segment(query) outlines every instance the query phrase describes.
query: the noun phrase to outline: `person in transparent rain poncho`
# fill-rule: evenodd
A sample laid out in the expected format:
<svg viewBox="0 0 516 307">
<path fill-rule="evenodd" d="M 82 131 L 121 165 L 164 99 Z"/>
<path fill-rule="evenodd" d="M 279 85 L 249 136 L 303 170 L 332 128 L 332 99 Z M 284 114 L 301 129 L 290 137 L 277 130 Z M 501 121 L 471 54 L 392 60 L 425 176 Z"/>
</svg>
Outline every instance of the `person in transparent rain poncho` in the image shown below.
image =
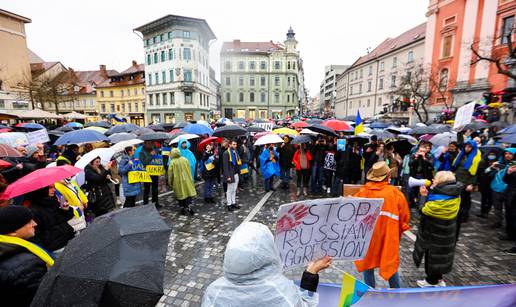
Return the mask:
<svg viewBox="0 0 516 307">
<path fill-rule="evenodd" d="M 267 226 L 253 222 L 245 222 L 235 230 L 228 243 L 225 251 L 223 268 L 225 275 L 209 285 L 204 295 L 202 305 L 204 307 L 231 307 L 244 306 L 248 307 L 269 306 L 279 307 L 288 306 L 292 307 L 317 306 L 319 298 L 316 292 L 318 283 L 318 272 L 330 266 L 332 259 L 327 256 L 315 262 L 309 264 L 304 273 L 299 287 L 283 275 L 281 259 L 275 245 L 273 235 Z"/>
</svg>

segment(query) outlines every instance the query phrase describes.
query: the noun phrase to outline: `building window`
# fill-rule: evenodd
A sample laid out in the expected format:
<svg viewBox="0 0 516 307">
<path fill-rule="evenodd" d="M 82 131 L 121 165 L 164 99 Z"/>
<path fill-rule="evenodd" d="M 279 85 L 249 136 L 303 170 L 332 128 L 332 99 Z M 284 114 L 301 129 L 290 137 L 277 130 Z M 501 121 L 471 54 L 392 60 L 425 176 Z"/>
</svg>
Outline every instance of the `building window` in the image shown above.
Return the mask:
<svg viewBox="0 0 516 307">
<path fill-rule="evenodd" d="M 166 83 L 166 71 L 162 71 L 162 83 Z"/>
<path fill-rule="evenodd" d="M 241 91 L 239 94 L 239 102 L 243 102 L 244 100 L 244 95 Z"/>
<path fill-rule="evenodd" d="M 289 60 L 287 63 L 287 69 L 290 70 L 291 68 L 291 64 Z"/>
<path fill-rule="evenodd" d="M 290 103 L 290 94 L 287 94 L 287 103 Z"/>
<path fill-rule="evenodd" d="M 226 61 L 225 64 L 225 69 L 227 70 L 231 70 L 231 62 L 230 61 Z"/>
<path fill-rule="evenodd" d="M 173 49 L 169 49 L 168 52 L 168 56 L 170 61 L 173 60 Z"/>
<path fill-rule="evenodd" d="M 145 90 L 143 87 L 141 90 L 141 94 L 144 95 L 145 94 Z"/>
<path fill-rule="evenodd" d="M 381 78 L 379 79 L 378 88 L 379 90 L 383 90 L 383 78 Z"/>
<path fill-rule="evenodd" d="M 408 54 L 407 62 L 410 63 L 412 63 L 414 60 L 414 53 L 413 51 L 409 51 Z"/>
<path fill-rule="evenodd" d="M 106 105 L 105 104 L 101 104 L 101 112 L 105 113 L 106 111 Z"/>
<path fill-rule="evenodd" d="M 135 103 L 135 112 L 139 112 L 138 108 L 139 110 L 139 106 L 138 103 Z"/>
<path fill-rule="evenodd" d="M 147 56 L 147 65 L 150 65 L 151 63 L 151 56 L 149 53 Z"/>
<path fill-rule="evenodd" d="M 385 67 L 384 63 L 385 64 L 383 60 L 381 63 L 380 61 L 380 69 L 379 69 L 382 73 L 384 70 L 384 65 Z"/>
<path fill-rule="evenodd" d="M 226 95 L 226 102 L 230 102 L 232 100 L 230 98 L 231 96 L 229 92 L 227 92 Z"/>
<path fill-rule="evenodd" d="M 226 77 L 225 79 L 226 81 L 225 82 L 226 86 L 230 86 L 231 85 L 231 81 L 230 77 Z"/>
<path fill-rule="evenodd" d="M 363 78 L 363 69 L 360 69 L 360 78 Z"/>
<path fill-rule="evenodd" d="M 294 71 L 296 68 L 296 62 L 294 61 L 292 63 Z"/>
<path fill-rule="evenodd" d="M 244 70 L 244 61 L 239 61 L 238 65 L 238 69 L 240 70 Z"/>
<path fill-rule="evenodd" d="M 156 84 L 160 84 L 159 75 L 156 71 L 154 78 L 155 76 L 155 82 Z"/>
<path fill-rule="evenodd" d="M 501 39 L 501 43 L 503 44 L 507 44 L 508 42 L 508 36 L 513 34 L 514 26 L 515 16 L 513 15 L 503 19 L 501 35 L 502 35 Z"/>
<path fill-rule="evenodd" d="M 249 98 L 250 96 L 250 102 L 254 102 L 255 100 L 255 93 L 251 92 Z"/>
<path fill-rule="evenodd" d="M 281 62 L 279 61 L 275 61 L 274 64 L 275 70 L 280 70 L 281 68 Z"/>
<path fill-rule="evenodd" d="M 362 92 L 362 83 L 360 83 L 359 86 L 359 94 L 363 93 Z"/>
<path fill-rule="evenodd" d="M 164 114 L 165 122 L 166 123 L 175 123 L 175 113 L 166 113 Z"/>
<path fill-rule="evenodd" d="M 262 92 L 260 95 L 260 101 L 263 102 L 261 103 L 266 102 L 266 94 Z"/>
<path fill-rule="evenodd" d="M 372 65 L 370 65 L 369 68 L 368 75 L 371 76 L 373 71 Z"/>
<path fill-rule="evenodd" d="M 185 97 L 185 104 L 193 104 L 193 100 L 192 97 L 193 99 L 192 95 L 193 96 L 192 92 L 186 92 L 184 93 Z"/>
<path fill-rule="evenodd" d="M 183 31 L 183 38 L 190 39 L 191 37 L 190 31 Z"/>
<path fill-rule="evenodd" d="M 89 105 L 90 107 L 94 107 L 94 100 L 93 99 L 89 99 Z"/>
<path fill-rule="evenodd" d="M 249 80 L 249 85 L 252 87 L 256 86 L 255 85 L 255 79 L 252 75 Z"/>
<path fill-rule="evenodd" d="M 287 86 L 290 86 L 291 84 L 291 80 L 289 75 L 287 78 Z"/>
<path fill-rule="evenodd" d="M 191 60 L 191 49 L 189 48 L 183 48 L 183 59 L 186 60 Z"/>
<path fill-rule="evenodd" d="M 138 95 L 138 91 L 135 87 L 134 92 L 134 96 L 137 96 Z"/>
<path fill-rule="evenodd" d="M 382 98 L 380 97 L 379 96 L 377 105 L 380 106 L 382 105 Z"/>
<path fill-rule="evenodd" d="M 172 69 L 170 70 L 169 71 L 169 82 L 174 82 L 174 70 Z"/>
<path fill-rule="evenodd" d="M 275 84 L 275 86 L 280 86 L 280 77 L 279 76 L 275 76 L 274 82 Z"/>
<path fill-rule="evenodd" d="M 110 112 L 113 113 L 115 112 L 115 104 L 110 104 Z"/>
<path fill-rule="evenodd" d="M 148 95 L 149 105 L 152 106 L 154 105 L 153 98 L 153 94 L 150 94 Z"/>
<path fill-rule="evenodd" d="M 396 68 L 397 66 L 397 57 L 393 57 L 392 62 L 392 68 Z"/>
<path fill-rule="evenodd" d="M 104 97 L 104 91 L 100 91 L 100 96 L 103 97 Z"/>
<path fill-rule="evenodd" d="M 127 96 L 131 96 L 131 94 L 130 89 L 127 89 Z"/>
<path fill-rule="evenodd" d="M 368 81 L 368 90 L 366 91 L 371 92 L 372 86 L 372 81 Z"/>
<path fill-rule="evenodd" d="M 166 58 L 165 51 L 161 51 L 161 55 L 160 59 L 161 57 L 161 62 L 165 62 L 166 60 Z"/>
<path fill-rule="evenodd" d="M 148 84 L 151 85 L 152 85 L 152 74 L 148 74 Z"/>
<path fill-rule="evenodd" d="M 125 103 L 122 103 L 121 108 L 122 106 L 122 112 L 125 113 Z"/>
<path fill-rule="evenodd" d="M 158 54 L 156 53 L 155 52 L 153 58 L 154 56 L 154 63 L 153 61 L 154 64 L 158 63 Z"/>
<path fill-rule="evenodd" d="M 188 69 L 185 69 L 183 75 L 184 81 L 187 82 L 192 82 L 192 71 Z"/>
<path fill-rule="evenodd" d="M 121 97 L 124 97 L 124 90 L 120 90 L 120 93 Z"/>
<path fill-rule="evenodd" d="M 396 75 L 392 75 L 391 78 L 391 87 L 395 87 L 396 85 Z"/>
<path fill-rule="evenodd" d="M 449 73 L 448 69 L 442 69 L 440 73 L 439 82 L 439 88 L 441 92 L 442 92 L 446 91 L 448 84 L 449 76 L 448 78 Z"/>
<path fill-rule="evenodd" d="M 367 107 L 370 107 L 370 99 L 367 99 Z"/>
<path fill-rule="evenodd" d="M 265 70 L 267 66 L 265 61 L 261 61 L 260 64 L 260 68 L 261 70 Z"/>
<path fill-rule="evenodd" d="M 256 66 L 255 61 L 251 61 L 249 64 L 249 69 L 251 70 L 255 70 L 256 68 Z"/>
<path fill-rule="evenodd" d="M 261 77 L 260 80 L 260 86 L 265 86 L 265 77 Z"/>
<path fill-rule="evenodd" d="M 112 89 L 110 92 L 110 97 L 114 97 L 114 93 Z"/>
<path fill-rule="evenodd" d="M 452 52 L 453 36 L 451 35 L 447 36 L 445 36 L 442 41 L 442 53 L 441 58 L 445 58 L 450 57 L 452 56 Z"/>
<path fill-rule="evenodd" d="M 128 113 L 131 113 L 132 111 L 132 107 L 131 103 L 128 103 Z"/>
<path fill-rule="evenodd" d="M 157 95 L 162 95 L 162 96 L 161 100 L 163 105 L 166 106 L 164 105 L 168 105 L 168 93 L 161 93 L 163 94 L 159 94 Z"/>
<path fill-rule="evenodd" d="M 275 93 L 274 103 L 275 101 L 275 103 L 279 103 L 280 94 L 279 93 Z"/>
<path fill-rule="evenodd" d="M 243 76 L 240 76 L 239 79 L 239 86 L 243 86 L 244 85 L 244 81 Z"/>
<path fill-rule="evenodd" d="M 175 92 L 170 92 L 170 103 L 171 105 L 175 105 Z"/>
</svg>

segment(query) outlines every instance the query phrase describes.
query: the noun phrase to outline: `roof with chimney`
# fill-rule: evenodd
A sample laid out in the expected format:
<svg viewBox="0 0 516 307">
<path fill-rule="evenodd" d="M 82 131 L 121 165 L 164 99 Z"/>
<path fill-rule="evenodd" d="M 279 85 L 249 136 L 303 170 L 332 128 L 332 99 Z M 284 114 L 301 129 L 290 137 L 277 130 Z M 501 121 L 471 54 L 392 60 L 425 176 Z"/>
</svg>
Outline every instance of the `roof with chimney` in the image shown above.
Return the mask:
<svg viewBox="0 0 516 307">
<path fill-rule="evenodd" d="M 144 76 L 145 78 L 145 73 L 144 64 L 139 64 L 133 60 L 131 66 L 125 70 L 119 73 L 110 74 L 108 79 L 105 80 L 96 87 L 107 87 L 126 86 L 130 85 L 143 84 L 145 81 Z"/>
<path fill-rule="evenodd" d="M 373 50 L 366 55 L 359 58 L 350 68 L 350 69 L 383 56 L 407 46 L 413 43 L 424 39 L 426 31 L 426 22 L 403 33 L 397 37 L 393 38 L 388 38 L 381 43 Z"/>
<path fill-rule="evenodd" d="M 273 41 L 265 42 L 243 42 L 237 39 L 230 42 L 224 42 L 221 49 L 221 53 L 227 53 L 231 52 L 238 53 L 270 53 L 274 51 L 284 49 L 284 46 L 282 44 L 271 42 Z"/>
</svg>

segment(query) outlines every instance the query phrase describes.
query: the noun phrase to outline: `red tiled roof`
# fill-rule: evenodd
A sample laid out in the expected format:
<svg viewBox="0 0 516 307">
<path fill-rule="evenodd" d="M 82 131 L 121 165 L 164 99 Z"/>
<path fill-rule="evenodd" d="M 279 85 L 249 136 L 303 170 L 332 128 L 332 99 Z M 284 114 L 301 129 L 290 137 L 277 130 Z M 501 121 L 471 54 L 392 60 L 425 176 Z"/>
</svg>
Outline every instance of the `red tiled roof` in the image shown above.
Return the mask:
<svg viewBox="0 0 516 307">
<path fill-rule="evenodd" d="M 266 42 L 242 42 L 239 40 L 235 40 L 231 42 L 224 42 L 222 46 L 221 52 L 271 52 L 269 51 L 284 49 L 280 44 L 273 43 L 272 41 Z"/>
<path fill-rule="evenodd" d="M 94 71 L 76 71 L 74 72 L 76 76 L 78 85 L 81 86 L 80 94 L 91 94 L 94 90 L 94 86 L 101 85 L 104 81 L 108 80 L 101 70 L 96 70 Z M 119 73 L 115 70 L 106 70 L 108 76 L 114 75 Z"/>
<path fill-rule="evenodd" d="M 373 50 L 365 56 L 361 56 L 350 68 L 355 67 L 359 65 L 375 59 L 414 42 L 425 38 L 426 26 L 426 22 L 403 33 L 395 38 L 388 38 L 381 43 Z"/>
<path fill-rule="evenodd" d="M 122 75 L 136 73 L 140 72 L 144 72 L 145 70 L 145 65 L 143 64 L 137 64 L 136 66 L 134 65 L 125 70 L 118 74 Z"/>
<path fill-rule="evenodd" d="M 122 86 L 139 84 L 143 84 L 145 82 L 144 78 L 140 76 L 136 76 L 134 79 L 130 80 L 125 76 L 133 74 L 143 73 L 145 70 L 145 64 L 138 64 L 134 61 L 132 66 L 120 73 L 113 74 L 113 75 L 109 74 L 109 76 L 115 78 L 109 78 L 105 80 L 101 83 L 96 86 L 99 87 L 103 87 Z M 124 80 L 118 81 L 111 81 L 116 79 L 116 77 L 120 77 Z"/>
</svg>

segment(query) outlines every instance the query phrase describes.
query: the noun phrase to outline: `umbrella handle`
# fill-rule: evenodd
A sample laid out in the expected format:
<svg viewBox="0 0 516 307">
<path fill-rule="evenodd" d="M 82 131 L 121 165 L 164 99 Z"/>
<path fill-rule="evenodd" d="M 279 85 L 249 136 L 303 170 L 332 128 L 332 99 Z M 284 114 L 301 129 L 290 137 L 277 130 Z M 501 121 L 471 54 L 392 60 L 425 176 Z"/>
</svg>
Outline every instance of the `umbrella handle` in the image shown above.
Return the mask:
<svg viewBox="0 0 516 307">
<path fill-rule="evenodd" d="M 118 179 L 114 180 L 110 178 L 109 180 L 114 184 L 116 185 L 119 184 L 119 180 Z"/>
</svg>

